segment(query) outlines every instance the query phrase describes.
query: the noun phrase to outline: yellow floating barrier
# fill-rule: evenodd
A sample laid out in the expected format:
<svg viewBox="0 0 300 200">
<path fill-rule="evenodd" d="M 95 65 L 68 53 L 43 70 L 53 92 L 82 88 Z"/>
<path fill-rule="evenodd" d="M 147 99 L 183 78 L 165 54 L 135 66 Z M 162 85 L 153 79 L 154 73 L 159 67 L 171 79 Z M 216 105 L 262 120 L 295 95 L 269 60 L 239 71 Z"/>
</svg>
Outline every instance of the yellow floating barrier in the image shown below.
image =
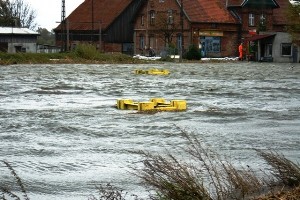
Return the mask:
<svg viewBox="0 0 300 200">
<path fill-rule="evenodd" d="M 144 70 L 138 69 L 134 71 L 136 75 L 137 74 L 141 74 L 156 75 L 169 75 L 170 73 L 170 71 L 165 69 L 154 69 Z"/>
<path fill-rule="evenodd" d="M 133 100 L 129 99 L 125 99 L 117 100 L 117 108 L 121 110 L 129 110 L 148 111 L 185 111 L 187 108 L 186 101 L 184 100 L 171 100 L 170 102 L 166 102 L 165 99 L 161 98 L 153 98 L 148 102 L 134 102 Z"/>
</svg>

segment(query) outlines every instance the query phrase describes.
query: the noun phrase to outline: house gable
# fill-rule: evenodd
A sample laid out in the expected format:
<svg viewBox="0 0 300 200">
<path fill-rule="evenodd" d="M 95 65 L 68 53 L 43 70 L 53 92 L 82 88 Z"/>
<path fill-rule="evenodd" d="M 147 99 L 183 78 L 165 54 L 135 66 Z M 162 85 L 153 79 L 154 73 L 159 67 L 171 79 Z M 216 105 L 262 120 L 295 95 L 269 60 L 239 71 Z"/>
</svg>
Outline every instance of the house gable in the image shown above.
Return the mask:
<svg viewBox="0 0 300 200">
<path fill-rule="evenodd" d="M 97 31 L 99 28 L 99 23 L 101 22 L 103 30 L 107 28 L 124 10 L 131 2 L 132 0 L 86 0 L 81 4 L 67 17 L 68 25 L 69 30 L 73 30 L 80 31 L 96 29 Z M 61 24 L 55 29 L 57 30 L 61 30 Z"/>
<path fill-rule="evenodd" d="M 108 26 L 106 31 L 105 32 L 105 41 L 108 42 L 123 43 L 121 42 L 131 43 L 133 42 L 134 24 L 135 18 L 137 14 L 139 9 L 145 4 L 147 0 L 136 0 L 131 2 L 115 20 Z"/>
</svg>

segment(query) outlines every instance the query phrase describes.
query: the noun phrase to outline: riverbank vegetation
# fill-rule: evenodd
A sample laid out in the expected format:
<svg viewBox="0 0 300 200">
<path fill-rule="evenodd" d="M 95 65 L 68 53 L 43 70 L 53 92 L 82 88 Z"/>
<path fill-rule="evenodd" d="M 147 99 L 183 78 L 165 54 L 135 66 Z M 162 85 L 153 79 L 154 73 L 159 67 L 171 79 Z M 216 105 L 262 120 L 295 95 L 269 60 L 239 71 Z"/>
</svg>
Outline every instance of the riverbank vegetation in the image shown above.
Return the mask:
<svg viewBox="0 0 300 200">
<path fill-rule="evenodd" d="M 138 168 L 132 167 L 134 175 L 140 179 L 147 189 L 153 191 L 148 199 L 165 200 L 223 200 L 234 199 L 239 200 L 243 199 L 262 200 L 293 200 L 300 199 L 300 167 L 279 153 L 271 150 L 255 150 L 258 156 L 264 160 L 268 170 L 264 170 L 257 172 L 253 171 L 250 166 L 245 167 L 236 167 L 226 159 L 202 144 L 200 140 L 183 132 L 183 136 L 187 139 L 188 144 L 186 148 L 182 149 L 186 152 L 187 156 L 184 161 L 170 153 L 163 155 L 156 155 L 152 153 L 144 152 L 137 152 L 144 158 L 143 167 Z M 3 180 L 0 180 L 0 199 L 4 200 L 9 199 L 22 199 L 29 200 L 25 187 L 17 173 L 7 161 L 2 161 L 12 174 L 19 189 L 20 197 L 12 191 L 9 186 L 3 184 Z M 128 194 L 122 190 L 109 184 L 102 186 L 97 186 L 98 196 L 91 196 L 88 200 L 125 200 Z M 130 195 L 131 198 L 140 199 L 137 195 Z"/>
<path fill-rule="evenodd" d="M 141 60 L 135 59 L 131 56 L 119 53 L 111 54 L 104 53 L 100 53 L 94 46 L 90 45 L 78 45 L 73 51 L 62 53 L 16 53 L 12 54 L 6 53 L 0 53 L 0 65 L 23 64 L 67 64 L 86 63 L 93 64 L 112 63 L 110 64 L 119 63 L 128 64 L 135 63 L 139 64 L 140 63 L 147 63 L 147 61 L 143 61 Z"/>
<path fill-rule="evenodd" d="M 141 59 L 135 58 L 131 56 L 120 53 L 102 53 L 97 50 L 95 46 L 87 44 L 81 44 L 77 45 L 75 49 L 69 52 L 59 53 L 8 53 L 0 52 L 0 65 L 26 64 L 107 64 L 145 64 L 149 63 L 170 62 L 179 62 L 179 59 L 169 56 L 163 57 L 157 60 L 149 59 Z M 233 62 L 233 60 L 212 59 L 208 61 L 202 61 L 201 56 L 199 50 L 195 46 L 191 46 L 188 52 L 184 55 L 183 60 L 184 63 L 191 63 L 200 62 L 198 63 L 207 62 L 213 62 L 217 63 L 222 62 Z"/>
</svg>

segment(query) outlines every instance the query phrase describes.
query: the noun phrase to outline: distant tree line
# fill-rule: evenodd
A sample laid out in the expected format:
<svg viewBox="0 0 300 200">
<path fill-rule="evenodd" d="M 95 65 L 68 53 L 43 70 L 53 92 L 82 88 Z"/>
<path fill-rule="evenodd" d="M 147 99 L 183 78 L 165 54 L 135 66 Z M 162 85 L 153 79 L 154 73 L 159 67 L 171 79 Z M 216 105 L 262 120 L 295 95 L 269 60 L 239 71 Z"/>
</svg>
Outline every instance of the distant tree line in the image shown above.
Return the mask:
<svg viewBox="0 0 300 200">
<path fill-rule="evenodd" d="M 38 27 L 37 32 L 40 34 L 37 41 L 38 44 L 45 44 L 54 46 L 55 44 L 55 35 L 53 31 L 49 31 L 45 28 L 39 28 Z"/>
</svg>

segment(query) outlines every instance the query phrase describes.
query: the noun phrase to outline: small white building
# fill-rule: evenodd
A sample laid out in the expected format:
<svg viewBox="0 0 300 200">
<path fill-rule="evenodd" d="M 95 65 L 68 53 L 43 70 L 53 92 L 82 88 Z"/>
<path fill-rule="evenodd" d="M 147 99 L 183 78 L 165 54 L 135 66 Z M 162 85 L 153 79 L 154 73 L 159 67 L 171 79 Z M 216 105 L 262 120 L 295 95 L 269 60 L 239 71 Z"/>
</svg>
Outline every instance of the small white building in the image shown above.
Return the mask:
<svg viewBox="0 0 300 200">
<path fill-rule="evenodd" d="M 0 27 L 0 51 L 10 53 L 26 52 L 31 53 L 36 53 L 37 51 L 37 37 L 40 34 L 27 28 L 9 27 Z"/>
</svg>

